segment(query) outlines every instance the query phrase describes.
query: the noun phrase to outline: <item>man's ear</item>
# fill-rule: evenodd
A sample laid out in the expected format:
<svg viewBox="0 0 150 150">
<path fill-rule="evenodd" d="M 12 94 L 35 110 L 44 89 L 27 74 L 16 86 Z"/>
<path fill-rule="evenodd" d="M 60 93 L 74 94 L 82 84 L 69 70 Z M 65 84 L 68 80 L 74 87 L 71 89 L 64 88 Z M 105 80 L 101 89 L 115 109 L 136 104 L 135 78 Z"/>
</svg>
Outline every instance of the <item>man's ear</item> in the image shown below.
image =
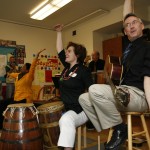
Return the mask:
<svg viewBox="0 0 150 150">
<path fill-rule="evenodd" d="M 124 34 L 127 35 L 125 30 L 124 29 Z"/>
<path fill-rule="evenodd" d="M 142 30 L 144 30 L 144 27 L 145 29 L 143 22 L 142 24 Z"/>
</svg>

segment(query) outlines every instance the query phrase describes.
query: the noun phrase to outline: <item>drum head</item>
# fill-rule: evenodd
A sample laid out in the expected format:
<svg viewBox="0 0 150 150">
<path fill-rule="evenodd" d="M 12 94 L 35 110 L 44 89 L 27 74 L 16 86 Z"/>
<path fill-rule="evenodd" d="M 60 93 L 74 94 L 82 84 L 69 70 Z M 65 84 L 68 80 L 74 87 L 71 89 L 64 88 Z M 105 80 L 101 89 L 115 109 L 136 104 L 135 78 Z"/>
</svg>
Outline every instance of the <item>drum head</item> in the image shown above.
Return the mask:
<svg viewBox="0 0 150 150">
<path fill-rule="evenodd" d="M 6 107 L 11 108 L 13 108 L 11 107 L 16 108 L 29 107 L 34 106 L 34 104 L 32 103 L 18 103 L 16 104 L 11 104 Z"/>
<path fill-rule="evenodd" d="M 37 107 L 37 109 L 39 112 L 40 113 L 44 113 L 55 112 L 63 109 L 64 107 L 64 106 L 63 102 L 57 101 L 59 102 L 54 102 L 41 105 L 42 106 Z"/>
</svg>

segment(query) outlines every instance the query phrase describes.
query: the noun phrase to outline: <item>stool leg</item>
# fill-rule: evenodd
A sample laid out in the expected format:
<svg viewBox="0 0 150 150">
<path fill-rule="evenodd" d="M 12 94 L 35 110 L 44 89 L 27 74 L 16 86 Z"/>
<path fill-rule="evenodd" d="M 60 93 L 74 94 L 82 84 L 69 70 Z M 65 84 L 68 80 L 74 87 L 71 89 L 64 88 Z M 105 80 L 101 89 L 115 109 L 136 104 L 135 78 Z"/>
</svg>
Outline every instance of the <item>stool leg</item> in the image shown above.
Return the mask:
<svg viewBox="0 0 150 150">
<path fill-rule="evenodd" d="M 84 148 L 88 147 L 87 146 L 86 135 L 86 125 L 84 125 L 83 128 L 84 141 Z"/>
<path fill-rule="evenodd" d="M 113 132 L 113 128 L 110 128 L 109 131 L 107 142 L 107 144 L 110 140 Z"/>
<path fill-rule="evenodd" d="M 78 136 L 78 150 L 81 150 L 81 126 L 77 128 Z"/>
<path fill-rule="evenodd" d="M 98 150 L 100 150 L 100 132 L 98 135 Z"/>
<path fill-rule="evenodd" d="M 150 150 L 150 138 L 149 134 L 146 123 L 145 118 L 143 113 L 142 115 L 140 115 L 143 127 L 144 131 L 145 131 L 147 143 Z"/>
<path fill-rule="evenodd" d="M 132 150 L 132 119 L 130 114 L 128 115 L 127 115 L 128 129 L 128 150 Z"/>
</svg>

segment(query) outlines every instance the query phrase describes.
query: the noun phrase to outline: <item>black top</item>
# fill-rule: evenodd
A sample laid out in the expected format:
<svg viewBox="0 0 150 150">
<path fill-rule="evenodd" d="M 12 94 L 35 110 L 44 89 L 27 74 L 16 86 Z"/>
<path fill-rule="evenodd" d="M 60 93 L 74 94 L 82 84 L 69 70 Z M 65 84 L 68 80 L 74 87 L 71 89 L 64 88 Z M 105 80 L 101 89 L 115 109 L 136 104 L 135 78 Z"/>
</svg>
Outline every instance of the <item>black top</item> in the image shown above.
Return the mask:
<svg viewBox="0 0 150 150">
<path fill-rule="evenodd" d="M 143 37 L 141 37 L 132 42 L 132 44 L 131 49 L 127 57 L 125 64 L 123 64 L 124 70 L 123 76 L 124 80 L 123 80 L 122 84 L 136 87 L 144 91 L 144 76 L 149 76 L 150 78 L 150 42 L 146 41 L 145 41 Z M 124 51 L 125 49 L 129 43 L 129 41 L 125 44 Z"/>
<path fill-rule="evenodd" d="M 76 113 L 80 113 L 83 110 L 78 101 L 79 96 L 83 93 L 84 93 L 86 89 L 88 89 L 91 84 L 92 84 L 92 80 L 91 75 L 89 69 L 81 64 L 78 64 L 74 65 L 69 71 L 69 64 L 65 62 L 65 54 L 64 50 L 60 52 L 59 55 L 60 60 L 65 67 L 63 71 L 62 72 L 59 83 L 60 93 L 61 99 L 63 102 L 65 106 L 65 108 L 68 112 L 68 110 L 72 110 L 76 112 Z M 71 78 L 69 75 L 69 74 L 72 74 Z M 75 71 L 75 73 L 74 74 L 71 73 Z M 64 79 L 63 78 L 63 77 L 67 79 L 66 80 Z"/>
<path fill-rule="evenodd" d="M 89 68 L 91 72 L 94 72 L 94 65 L 96 65 L 96 71 L 99 70 L 103 70 L 104 69 L 105 61 L 101 59 L 98 59 L 96 62 L 92 61 L 89 63 Z"/>
</svg>

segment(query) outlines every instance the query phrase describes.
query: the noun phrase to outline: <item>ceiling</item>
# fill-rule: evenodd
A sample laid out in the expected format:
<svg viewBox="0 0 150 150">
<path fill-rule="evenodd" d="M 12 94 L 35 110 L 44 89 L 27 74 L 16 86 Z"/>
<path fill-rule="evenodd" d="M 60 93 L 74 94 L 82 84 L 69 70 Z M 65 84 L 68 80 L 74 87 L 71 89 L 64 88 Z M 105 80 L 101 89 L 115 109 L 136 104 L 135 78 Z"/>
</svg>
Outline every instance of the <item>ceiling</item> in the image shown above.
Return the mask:
<svg viewBox="0 0 150 150">
<path fill-rule="evenodd" d="M 59 23 L 60 23 L 64 24 L 65 28 L 70 27 L 93 17 L 99 15 L 106 13 L 118 6 L 123 5 L 124 0 L 74 0 L 67 5 L 60 9 L 56 12 L 45 19 L 41 21 L 37 20 L 30 19 L 30 14 L 29 16 L 30 11 L 40 3 L 44 0 L 0 0 L 1 5 L 0 12 L 0 21 L 7 22 L 24 25 L 27 26 L 31 26 L 45 29 L 52 30 L 53 26 Z M 150 6 L 150 0 L 136 0 L 136 4 L 140 7 L 141 5 L 145 5 L 146 7 Z"/>
</svg>

